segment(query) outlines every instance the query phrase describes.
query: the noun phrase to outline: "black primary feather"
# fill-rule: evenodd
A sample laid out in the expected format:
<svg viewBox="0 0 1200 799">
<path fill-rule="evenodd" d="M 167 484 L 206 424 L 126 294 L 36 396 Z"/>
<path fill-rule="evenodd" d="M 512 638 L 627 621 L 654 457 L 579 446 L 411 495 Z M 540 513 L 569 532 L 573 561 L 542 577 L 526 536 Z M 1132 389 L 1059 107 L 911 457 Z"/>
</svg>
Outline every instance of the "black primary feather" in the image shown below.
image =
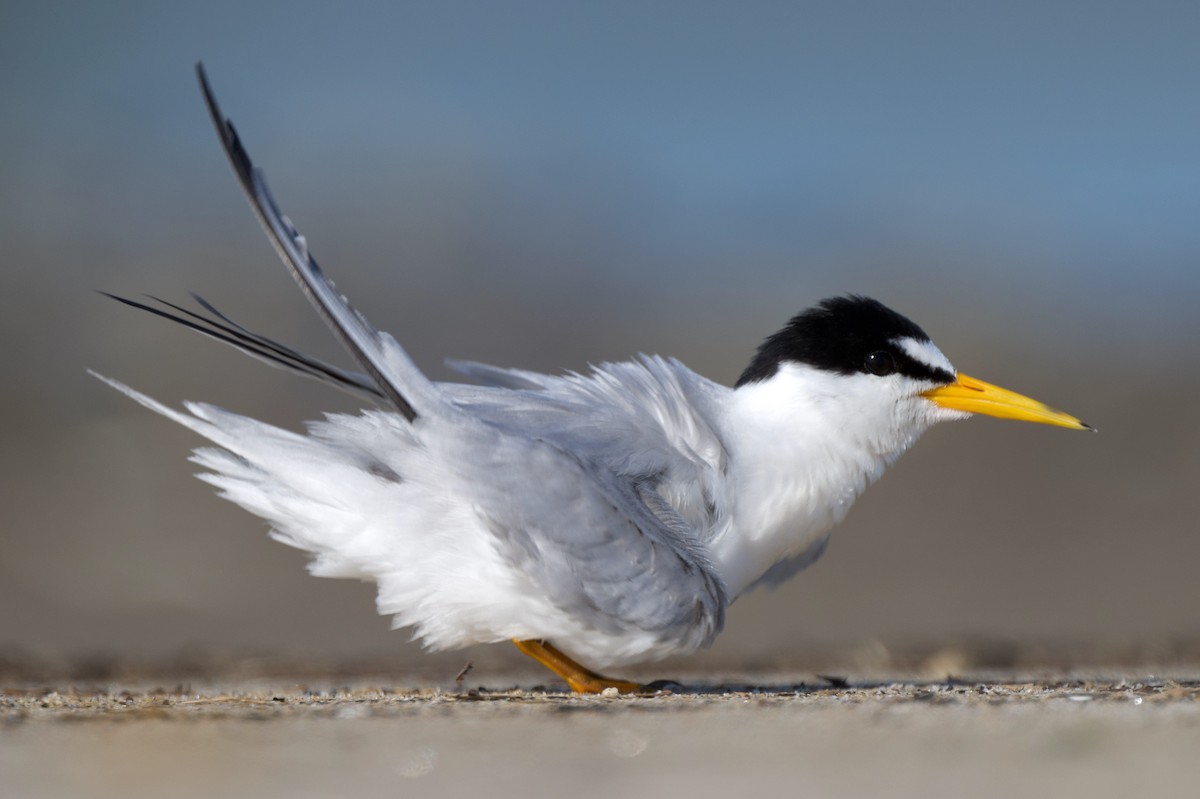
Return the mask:
<svg viewBox="0 0 1200 799">
<path fill-rule="evenodd" d="M 396 364 L 384 365 L 385 340 L 329 281 L 307 248 L 307 243 L 279 208 L 269 190 L 262 172 L 252 161 L 229 118 L 223 114 L 210 87 L 202 64 L 197 63 L 196 71 L 205 103 L 226 155 L 251 205 L 280 256 L 305 295 L 333 332 L 364 369 L 378 389 L 410 423 L 417 418 L 417 412 L 405 394 L 395 372 Z M 405 371 L 410 378 L 429 383 L 410 363 Z"/>
<path fill-rule="evenodd" d="M 387 402 L 388 398 L 372 381 L 368 375 L 342 369 L 304 354 L 250 330 L 235 322 L 197 294 L 192 294 L 193 300 L 216 318 L 211 319 L 173 303 L 153 297 L 148 298 L 176 312 L 175 313 L 100 290 L 101 294 L 124 304 L 169 320 L 233 347 L 269 365 L 324 382 L 346 391 L 380 402 Z"/>
</svg>

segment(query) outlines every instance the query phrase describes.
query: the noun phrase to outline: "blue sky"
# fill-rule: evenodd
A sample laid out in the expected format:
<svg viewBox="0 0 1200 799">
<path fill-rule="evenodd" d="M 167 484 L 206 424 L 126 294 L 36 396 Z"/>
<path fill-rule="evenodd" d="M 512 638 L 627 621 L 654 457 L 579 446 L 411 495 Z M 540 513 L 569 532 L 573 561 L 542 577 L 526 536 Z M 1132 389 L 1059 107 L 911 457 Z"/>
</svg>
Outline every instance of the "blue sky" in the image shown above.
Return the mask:
<svg viewBox="0 0 1200 799">
<path fill-rule="evenodd" d="M 1057 289 L 1085 279 L 1145 299 L 1166 285 L 1194 290 L 1200 207 L 1199 7 L 1192 4 L 1044 3 L 390 3 L 346 4 L 133 3 L 6 3 L 3 22 L 4 200 L 26 231 L 69 222 L 120 245 L 154 230 L 185 238 L 184 213 L 209 202 L 195 173 L 212 170 L 212 145 L 188 70 L 204 57 L 219 93 L 277 184 L 285 178 L 300 202 L 334 215 L 351 191 L 365 201 L 419 205 L 417 215 L 505 205 L 494 221 L 533 239 L 538 228 L 577 237 L 620 238 L 656 266 L 657 281 L 677 284 L 682 263 L 720 284 L 726 257 L 771 275 L 779 262 L 835 263 L 857 290 L 877 272 L 861 263 L 896 248 L 933 261 L 921 279 L 954 272 L 953 259 L 972 259 L 971 274 L 990 283 L 1035 272 Z"/>
</svg>

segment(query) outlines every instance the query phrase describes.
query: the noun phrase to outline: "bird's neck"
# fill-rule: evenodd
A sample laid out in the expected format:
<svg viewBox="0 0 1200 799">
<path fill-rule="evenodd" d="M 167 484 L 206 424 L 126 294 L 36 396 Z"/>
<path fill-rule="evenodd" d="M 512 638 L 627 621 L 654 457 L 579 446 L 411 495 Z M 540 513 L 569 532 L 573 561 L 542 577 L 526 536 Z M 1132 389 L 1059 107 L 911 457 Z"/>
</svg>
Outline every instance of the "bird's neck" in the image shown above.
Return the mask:
<svg viewBox="0 0 1200 799">
<path fill-rule="evenodd" d="M 723 434 L 729 453 L 727 523 L 709 545 L 715 563 L 733 598 L 750 587 L 773 566 L 791 558 L 799 568 L 818 555 L 831 528 L 842 520 L 857 496 L 924 431 L 926 425 L 898 425 L 883 403 L 876 409 L 846 391 L 845 378 L 796 367 L 787 367 L 769 381 L 742 386 L 733 393 Z"/>
</svg>

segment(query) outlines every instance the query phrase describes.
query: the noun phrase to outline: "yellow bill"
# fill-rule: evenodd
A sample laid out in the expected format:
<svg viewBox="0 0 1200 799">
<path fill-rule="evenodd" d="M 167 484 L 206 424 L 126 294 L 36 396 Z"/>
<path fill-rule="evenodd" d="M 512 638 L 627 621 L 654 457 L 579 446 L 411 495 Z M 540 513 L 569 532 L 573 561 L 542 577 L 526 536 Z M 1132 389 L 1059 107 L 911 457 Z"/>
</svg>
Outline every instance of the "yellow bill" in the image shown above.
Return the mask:
<svg viewBox="0 0 1200 799">
<path fill-rule="evenodd" d="M 1075 417 L 1057 410 L 1035 400 L 960 373 L 954 383 L 926 391 L 921 395 L 944 408 L 998 417 L 1053 425 L 1076 429 L 1093 430 L 1094 428 Z"/>
</svg>

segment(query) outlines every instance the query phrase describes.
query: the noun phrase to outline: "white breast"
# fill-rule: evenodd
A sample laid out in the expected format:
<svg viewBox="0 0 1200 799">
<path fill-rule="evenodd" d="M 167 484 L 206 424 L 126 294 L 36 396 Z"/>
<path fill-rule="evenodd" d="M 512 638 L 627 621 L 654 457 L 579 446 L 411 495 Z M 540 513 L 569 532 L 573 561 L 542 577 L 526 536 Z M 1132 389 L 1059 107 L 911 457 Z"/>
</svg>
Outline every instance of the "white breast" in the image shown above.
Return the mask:
<svg viewBox="0 0 1200 799">
<path fill-rule="evenodd" d="M 778 561 L 817 553 L 831 528 L 842 520 L 859 494 L 933 422 L 920 406 L 908 403 L 884 381 L 869 375 L 838 375 L 795 364 L 784 364 L 772 379 L 738 388 L 722 428 L 731 461 L 726 485 L 731 521 L 710 544 L 712 556 L 731 596 L 742 593 Z"/>
</svg>

